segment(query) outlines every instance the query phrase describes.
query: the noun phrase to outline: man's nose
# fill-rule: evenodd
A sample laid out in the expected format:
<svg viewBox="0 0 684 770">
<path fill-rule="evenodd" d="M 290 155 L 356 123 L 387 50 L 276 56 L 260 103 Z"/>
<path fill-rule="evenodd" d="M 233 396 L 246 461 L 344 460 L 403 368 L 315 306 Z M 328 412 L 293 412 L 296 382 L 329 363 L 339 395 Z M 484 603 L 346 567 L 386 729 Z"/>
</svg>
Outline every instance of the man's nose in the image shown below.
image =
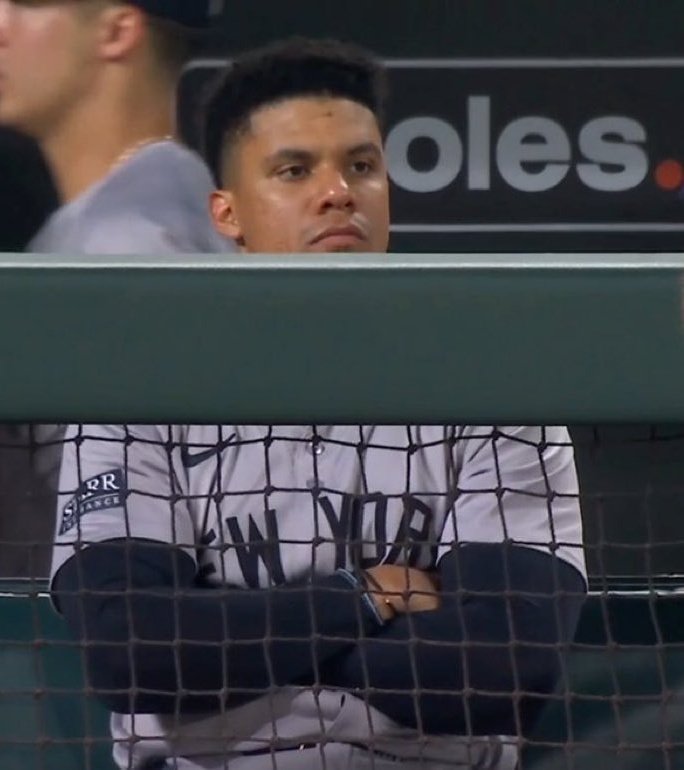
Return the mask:
<svg viewBox="0 0 684 770">
<path fill-rule="evenodd" d="M 323 174 L 321 181 L 321 208 L 338 208 L 343 209 L 353 207 L 354 200 L 351 188 L 348 181 L 343 173 L 338 170 L 332 170 Z"/>
</svg>

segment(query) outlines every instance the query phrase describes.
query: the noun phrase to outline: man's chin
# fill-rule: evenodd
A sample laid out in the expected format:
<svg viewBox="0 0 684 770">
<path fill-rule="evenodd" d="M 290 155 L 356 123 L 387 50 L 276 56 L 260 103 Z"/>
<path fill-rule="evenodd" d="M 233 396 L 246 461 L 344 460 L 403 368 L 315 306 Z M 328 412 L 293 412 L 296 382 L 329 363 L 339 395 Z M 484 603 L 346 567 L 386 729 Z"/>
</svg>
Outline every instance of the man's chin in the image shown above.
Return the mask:
<svg viewBox="0 0 684 770">
<path fill-rule="evenodd" d="M 311 253 L 324 253 L 328 254 L 343 253 L 366 253 L 370 251 L 369 244 L 365 241 L 354 241 L 352 242 L 340 242 L 323 244 L 325 243 L 319 243 L 307 249 Z"/>
<path fill-rule="evenodd" d="M 350 245 L 346 246 L 339 246 L 330 248 L 326 250 L 326 253 L 364 253 L 365 249 L 356 248 Z"/>
</svg>

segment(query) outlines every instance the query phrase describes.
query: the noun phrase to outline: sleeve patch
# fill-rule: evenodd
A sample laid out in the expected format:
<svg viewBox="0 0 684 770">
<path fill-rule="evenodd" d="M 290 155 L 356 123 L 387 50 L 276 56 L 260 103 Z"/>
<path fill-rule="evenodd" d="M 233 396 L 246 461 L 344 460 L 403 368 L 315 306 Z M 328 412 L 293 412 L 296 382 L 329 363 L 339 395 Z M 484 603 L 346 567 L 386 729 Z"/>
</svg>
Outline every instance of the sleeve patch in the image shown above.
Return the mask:
<svg viewBox="0 0 684 770">
<path fill-rule="evenodd" d="M 83 482 L 78 489 L 75 495 L 62 509 L 59 536 L 71 530 L 85 514 L 123 506 L 126 492 L 123 469 L 119 468 L 102 473 Z"/>
</svg>

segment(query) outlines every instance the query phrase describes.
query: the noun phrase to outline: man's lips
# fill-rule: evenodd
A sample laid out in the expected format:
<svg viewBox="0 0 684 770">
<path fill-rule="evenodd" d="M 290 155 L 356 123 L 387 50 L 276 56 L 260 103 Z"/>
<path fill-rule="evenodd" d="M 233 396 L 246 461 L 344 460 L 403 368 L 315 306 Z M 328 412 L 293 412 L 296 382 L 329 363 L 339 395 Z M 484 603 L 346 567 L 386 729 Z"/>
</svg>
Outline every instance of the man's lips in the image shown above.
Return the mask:
<svg viewBox="0 0 684 770">
<path fill-rule="evenodd" d="M 354 225 L 346 225 L 344 226 L 336 226 L 327 228 L 319 233 L 312 239 L 311 244 L 314 245 L 327 239 L 332 238 L 346 238 L 356 240 L 366 240 L 366 235 L 362 229 Z"/>
</svg>

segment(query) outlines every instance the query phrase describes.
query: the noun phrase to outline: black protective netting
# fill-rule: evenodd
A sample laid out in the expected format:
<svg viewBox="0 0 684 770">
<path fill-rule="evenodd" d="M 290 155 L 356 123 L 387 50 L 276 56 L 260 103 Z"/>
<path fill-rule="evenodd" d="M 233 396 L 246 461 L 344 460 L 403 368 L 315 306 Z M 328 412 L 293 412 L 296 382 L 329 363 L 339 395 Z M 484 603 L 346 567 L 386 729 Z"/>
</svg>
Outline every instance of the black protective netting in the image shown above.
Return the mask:
<svg viewBox="0 0 684 770">
<path fill-rule="evenodd" d="M 2 426 L 0 443 L 0 768 L 113 768 L 108 709 L 117 711 L 112 726 L 118 766 L 229 768 L 455 767 L 594 768 L 601 762 L 624 770 L 677 768 L 684 760 L 684 710 L 679 692 L 684 678 L 678 575 L 683 566 L 684 430 L 679 426 L 584 426 L 571 429 L 580 486 L 574 486 L 568 436 L 557 428 L 310 426 L 75 426 L 65 435 L 47 426 Z M 575 580 L 582 561 L 575 524 L 581 507 L 590 592 L 574 630 L 581 593 Z M 72 630 L 50 605 L 46 593 L 52 553 L 63 584 L 62 607 Z"/>
</svg>

